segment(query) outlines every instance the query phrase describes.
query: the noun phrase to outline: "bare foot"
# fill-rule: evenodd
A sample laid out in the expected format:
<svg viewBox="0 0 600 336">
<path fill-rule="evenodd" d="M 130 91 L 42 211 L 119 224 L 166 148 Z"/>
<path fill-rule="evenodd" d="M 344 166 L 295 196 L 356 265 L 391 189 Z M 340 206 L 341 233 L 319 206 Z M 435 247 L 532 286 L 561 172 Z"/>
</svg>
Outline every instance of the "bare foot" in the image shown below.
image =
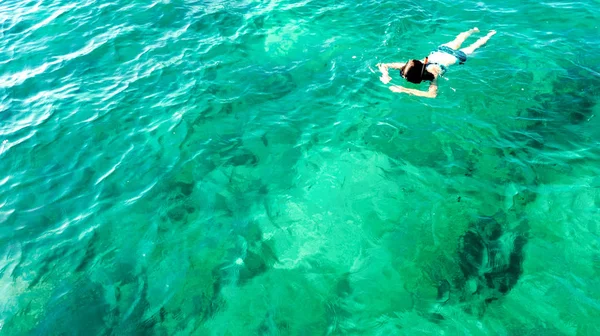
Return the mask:
<svg viewBox="0 0 600 336">
<path fill-rule="evenodd" d="M 479 28 L 475 27 L 471 29 L 473 33 L 474 32 L 479 32 L 480 31 Z"/>
<path fill-rule="evenodd" d="M 494 36 L 492 35 L 496 34 L 496 30 L 490 30 L 488 34 L 486 35 L 490 36 Z"/>
</svg>

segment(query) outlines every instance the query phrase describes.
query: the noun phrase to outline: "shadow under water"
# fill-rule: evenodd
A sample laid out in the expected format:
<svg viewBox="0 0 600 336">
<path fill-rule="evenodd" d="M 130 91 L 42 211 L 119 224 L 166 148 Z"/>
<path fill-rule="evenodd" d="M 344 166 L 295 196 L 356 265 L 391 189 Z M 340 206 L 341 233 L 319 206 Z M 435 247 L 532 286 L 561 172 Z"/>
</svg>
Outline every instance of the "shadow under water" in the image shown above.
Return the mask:
<svg viewBox="0 0 600 336">
<path fill-rule="evenodd" d="M 552 93 L 537 94 L 533 99 L 536 106 L 527 108 L 523 114 L 534 121 L 528 128 L 530 130 L 555 130 L 555 128 L 546 126 L 578 125 L 587 121 L 594 117 L 593 112 L 594 107 L 597 103 L 595 95 L 600 91 L 600 80 L 590 72 L 578 67 L 572 67 L 566 69 L 565 73 L 558 76 L 552 83 Z"/>
<path fill-rule="evenodd" d="M 457 260 L 461 275 L 456 278 L 452 284 L 446 279 L 440 280 L 437 291 L 437 303 L 442 306 L 448 304 L 461 306 L 465 312 L 481 317 L 489 304 L 508 294 L 516 285 L 523 272 L 524 248 L 528 241 L 528 230 L 527 225 L 523 223 L 515 228 L 509 228 L 505 221 L 497 218 L 505 217 L 504 214 L 498 214 L 492 217 L 481 217 L 471 223 L 468 230 L 460 237 Z M 438 313 L 433 313 L 432 318 L 436 320 L 444 320 L 444 316 Z"/>
<path fill-rule="evenodd" d="M 460 237 L 457 260 L 461 275 L 452 283 L 444 278 L 439 282 L 437 294 L 438 305 L 457 304 L 467 312 L 480 317 L 489 304 L 508 294 L 515 287 L 523 273 L 524 250 L 529 238 L 529 226 L 523 212 L 527 204 L 535 201 L 537 194 L 533 191 L 527 189 L 516 194 L 511 203 L 515 206 L 507 213 L 501 212 L 491 217 L 481 217 L 471 222 L 467 231 Z M 550 150 L 563 147 L 567 143 L 581 143 L 581 125 L 594 117 L 594 110 L 597 103 L 595 95 L 600 91 L 600 80 L 584 69 L 572 66 L 552 82 L 553 93 L 549 94 L 540 94 L 534 97 L 535 106 L 527 108 L 519 114 L 532 122 L 525 127 L 529 135 L 515 131 L 517 140 L 524 140 L 523 146 L 519 149 L 513 149 L 511 155 L 520 158 L 523 163 L 531 168 L 535 177 L 531 182 L 535 185 L 543 182 L 538 174 L 534 158 L 541 150 Z M 432 318 L 439 321 L 445 318 L 440 314 L 434 313 Z M 509 224 L 516 219 L 519 223 L 515 226 Z"/>
</svg>

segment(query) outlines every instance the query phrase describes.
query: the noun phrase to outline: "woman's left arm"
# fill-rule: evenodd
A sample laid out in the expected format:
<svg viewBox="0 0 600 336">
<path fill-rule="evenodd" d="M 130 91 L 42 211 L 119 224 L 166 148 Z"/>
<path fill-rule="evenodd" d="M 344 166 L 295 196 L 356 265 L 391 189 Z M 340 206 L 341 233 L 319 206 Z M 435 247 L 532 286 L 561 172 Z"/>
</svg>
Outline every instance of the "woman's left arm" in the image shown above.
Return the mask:
<svg viewBox="0 0 600 336">
<path fill-rule="evenodd" d="M 407 88 L 400 86 L 390 86 L 390 90 L 394 92 L 401 93 L 405 93 L 417 96 L 431 98 L 435 98 L 437 95 L 438 88 L 437 83 L 437 76 L 431 83 L 429 87 L 428 91 L 423 91 L 412 89 Z"/>
</svg>

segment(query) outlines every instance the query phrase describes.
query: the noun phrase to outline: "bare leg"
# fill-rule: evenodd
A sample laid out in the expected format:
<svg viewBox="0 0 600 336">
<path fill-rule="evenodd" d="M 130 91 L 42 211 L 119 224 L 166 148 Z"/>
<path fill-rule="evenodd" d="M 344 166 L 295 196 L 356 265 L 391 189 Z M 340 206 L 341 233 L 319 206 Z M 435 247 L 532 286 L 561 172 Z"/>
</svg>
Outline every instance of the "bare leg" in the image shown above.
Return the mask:
<svg viewBox="0 0 600 336">
<path fill-rule="evenodd" d="M 469 46 L 461 49 L 464 53 L 468 55 L 472 54 L 475 50 L 484 45 L 496 32 L 495 30 L 491 30 L 487 35 L 479 39 L 475 42 Z"/>
<path fill-rule="evenodd" d="M 477 27 L 473 28 L 468 31 L 460 33 L 454 40 L 445 44 L 444 45 L 456 50 L 458 50 L 463 42 L 472 34 L 476 32 L 479 32 L 479 30 Z"/>
</svg>

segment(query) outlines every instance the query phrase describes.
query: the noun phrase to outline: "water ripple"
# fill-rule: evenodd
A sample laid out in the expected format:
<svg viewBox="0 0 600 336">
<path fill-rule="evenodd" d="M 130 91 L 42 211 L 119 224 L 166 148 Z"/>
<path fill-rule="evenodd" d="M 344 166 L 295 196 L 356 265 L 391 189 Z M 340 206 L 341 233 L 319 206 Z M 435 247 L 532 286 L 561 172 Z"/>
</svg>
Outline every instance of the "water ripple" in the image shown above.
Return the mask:
<svg viewBox="0 0 600 336">
<path fill-rule="evenodd" d="M 596 334 L 598 251 L 598 128 L 598 7 L 589 2 L 545 3 L 446 1 L 401 4 L 388 0 L 359 3 L 347 1 L 251 2 L 176 0 L 141 3 L 82 1 L 75 3 L 8 0 L 0 5 L 0 218 L 2 310 L 0 328 L 10 334 L 47 333 L 101 334 L 105 333 L 276 334 L 418 334 L 424 331 L 452 334 Z M 471 26 L 500 32 L 462 66 L 453 67 L 444 75 L 437 100 L 393 94 L 379 82 L 375 64 L 422 56 Z M 407 85 L 393 73 L 393 84 Z"/>
</svg>

